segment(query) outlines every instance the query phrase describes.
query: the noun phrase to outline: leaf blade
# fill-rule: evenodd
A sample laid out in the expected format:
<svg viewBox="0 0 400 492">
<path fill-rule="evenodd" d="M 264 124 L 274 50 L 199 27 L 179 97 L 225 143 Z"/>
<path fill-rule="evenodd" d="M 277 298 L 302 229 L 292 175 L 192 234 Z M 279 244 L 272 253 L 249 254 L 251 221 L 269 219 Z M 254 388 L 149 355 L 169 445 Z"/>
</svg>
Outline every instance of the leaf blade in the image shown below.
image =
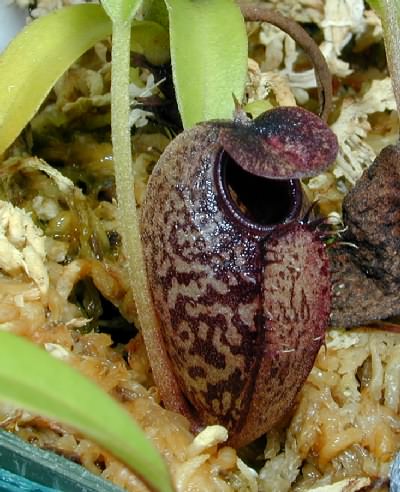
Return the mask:
<svg viewBox="0 0 400 492">
<path fill-rule="evenodd" d="M 0 58 L 0 154 L 4 152 L 15 139 L 37 110 L 57 80 L 74 61 L 93 45 L 111 34 L 111 22 L 101 7 L 97 5 L 75 5 L 57 11 L 34 21 L 25 28 L 9 45 Z"/>
<path fill-rule="evenodd" d="M 201 121 L 212 119 L 231 119 L 234 111 L 233 93 L 240 102 L 243 97 L 247 66 L 247 37 L 243 18 L 237 5 L 231 0 L 205 0 L 200 2 L 185 0 L 165 0 L 169 12 L 171 52 L 175 88 L 177 95 L 178 105 L 185 128 L 189 128 Z"/>
<path fill-rule="evenodd" d="M 133 469 L 153 491 L 173 492 L 168 471 L 162 459 L 132 418 L 116 402 L 93 383 L 85 378 L 72 368 L 19 337 L 8 332 L 0 332 L 0 397 L 24 408 L 61 421 L 72 426 L 95 441 Z"/>
<path fill-rule="evenodd" d="M 167 29 L 166 29 L 158 23 L 146 20 L 138 21 L 134 20 L 132 24 L 130 46 L 130 51 L 142 52 L 149 62 L 154 65 L 162 65 L 170 61 L 169 40 L 169 34 Z"/>
</svg>

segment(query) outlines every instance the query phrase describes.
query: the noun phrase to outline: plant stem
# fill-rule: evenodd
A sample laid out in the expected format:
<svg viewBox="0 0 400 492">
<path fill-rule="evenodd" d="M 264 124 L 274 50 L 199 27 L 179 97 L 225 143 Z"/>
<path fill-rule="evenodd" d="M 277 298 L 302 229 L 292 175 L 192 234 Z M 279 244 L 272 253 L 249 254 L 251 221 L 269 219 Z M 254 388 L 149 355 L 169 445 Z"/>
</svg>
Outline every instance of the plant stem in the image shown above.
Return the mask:
<svg viewBox="0 0 400 492">
<path fill-rule="evenodd" d="M 130 22 L 122 20 L 113 23 L 111 96 L 112 100 L 112 138 L 119 217 L 120 230 L 122 234 L 124 250 L 127 259 L 129 279 L 138 313 L 142 334 L 151 363 L 154 379 L 159 387 L 162 398 L 168 402 L 171 409 L 189 415 L 189 411 L 183 402 L 182 394 L 173 374 L 160 331 L 158 319 L 155 312 L 150 291 L 148 284 L 143 251 L 140 236 L 139 220 L 134 191 L 134 175 L 132 163 L 129 118 L 129 90 L 130 44 Z"/>
<path fill-rule="evenodd" d="M 398 113 L 400 116 L 400 2 L 397 0 L 382 0 L 380 10 L 384 32 L 384 35 L 389 72 L 390 72 Z"/>
</svg>

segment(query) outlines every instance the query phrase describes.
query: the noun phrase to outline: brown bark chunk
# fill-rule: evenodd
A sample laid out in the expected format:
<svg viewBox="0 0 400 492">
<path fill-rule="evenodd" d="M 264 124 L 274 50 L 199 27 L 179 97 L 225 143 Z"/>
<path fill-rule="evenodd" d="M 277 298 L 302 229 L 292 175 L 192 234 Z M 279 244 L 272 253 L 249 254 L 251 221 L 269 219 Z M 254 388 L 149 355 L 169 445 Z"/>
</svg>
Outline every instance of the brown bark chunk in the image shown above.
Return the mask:
<svg viewBox="0 0 400 492">
<path fill-rule="evenodd" d="M 337 245 L 330 249 L 333 290 L 333 306 L 331 316 L 331 326 L 352 326 L 371 322 L 400 314 L 400 144 L 385 148 L 368 170 L 366 170 L 354 188 L 346 197 L 343 204 L 344 223 L 348 228 L 343 238 L 345 242 L 352 243 L 355 247 Z"/>
</svg>

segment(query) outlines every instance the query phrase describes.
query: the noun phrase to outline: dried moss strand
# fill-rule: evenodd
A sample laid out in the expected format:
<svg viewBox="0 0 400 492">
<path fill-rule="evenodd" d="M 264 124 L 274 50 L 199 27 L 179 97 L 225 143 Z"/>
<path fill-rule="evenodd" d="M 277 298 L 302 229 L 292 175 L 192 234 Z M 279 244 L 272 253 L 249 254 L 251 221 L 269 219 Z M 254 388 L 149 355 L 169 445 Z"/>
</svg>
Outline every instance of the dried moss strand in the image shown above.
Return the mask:
<svg viewBox="0 0 400 492">
<path fill-rule="evenodd" d="M 320 110 L 320 114 L 321 118 L 327 121 L 332 105 L 332 78 L 327 64 L 318 46 L 312 38 L 298 23 L 263 5 L 259 4 L 251 4 L 239 3 L 243 15 L 247 21 L 258 21 L 267 22 L 276 26 L 288 34 L 302 47 L 309 57 L 314 67 L 319 90 Z"/>
<path fill-rule="evenodd" d="M 128 260 L 128 272 L 139 317 L 142 333 L 151 363 L 155 381 L 163 381 L 163 386 L 160 390 L 163 400 L 167 400 L 169 408 L 179 412 L 188 414 L 181 392 L 173 375 L 160 333 L 158 320 L 153 305 L 148 285 L 139 230 L 138 213 L 134 193 L 134 176 L 131 158 L 131 153 L 129 119 L 129 95 L 127 90 L 129 82 L 129 47 L 130 23 L 119 22 L 118 25 L 114 25 L 112 51 L 113 64 L 112 79 L 112 138 L 115 168 L 116 189 L 117 193 L 120 227 L 123 239 L 124 251 Z"/>
</svg>

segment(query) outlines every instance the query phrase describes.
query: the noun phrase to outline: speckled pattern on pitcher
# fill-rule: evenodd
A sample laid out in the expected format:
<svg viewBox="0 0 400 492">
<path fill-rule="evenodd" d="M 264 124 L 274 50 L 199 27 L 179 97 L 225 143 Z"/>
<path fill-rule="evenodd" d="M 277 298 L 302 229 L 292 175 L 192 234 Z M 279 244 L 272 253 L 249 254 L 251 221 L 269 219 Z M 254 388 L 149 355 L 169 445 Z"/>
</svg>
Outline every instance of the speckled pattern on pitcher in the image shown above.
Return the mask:
<svg viewBox="0 0 400 492">
<path fill-rule="evenodd" d="M 258 224 L 243 216 L 231 198 L 223 180 L 222 164 L 223 152 L 220 141 L 221 125 L 206 123 L 182 133 L 168 146 L 151 176 L 141 217 L 141 231 L 150 285 L 163 336 L 176 378 L 201 424 L 222 423 L 230 432 L 232 441 L 241 442 L 260 435 L 260 430 L 277 422 L 294 398 L 308 374 L 321 343 L 329 314 L 330 296 L 329 271 L 325 249 L 316 232 L 306 225 L 299 224 L 301 188 L 298 180 L 286 180 L 288 193 L 292 201 L 286 215 L 282 220 L 283 224 Z M 250 430 L 250 422 L 257 423 L 256 430 Z"/>
</svg>

